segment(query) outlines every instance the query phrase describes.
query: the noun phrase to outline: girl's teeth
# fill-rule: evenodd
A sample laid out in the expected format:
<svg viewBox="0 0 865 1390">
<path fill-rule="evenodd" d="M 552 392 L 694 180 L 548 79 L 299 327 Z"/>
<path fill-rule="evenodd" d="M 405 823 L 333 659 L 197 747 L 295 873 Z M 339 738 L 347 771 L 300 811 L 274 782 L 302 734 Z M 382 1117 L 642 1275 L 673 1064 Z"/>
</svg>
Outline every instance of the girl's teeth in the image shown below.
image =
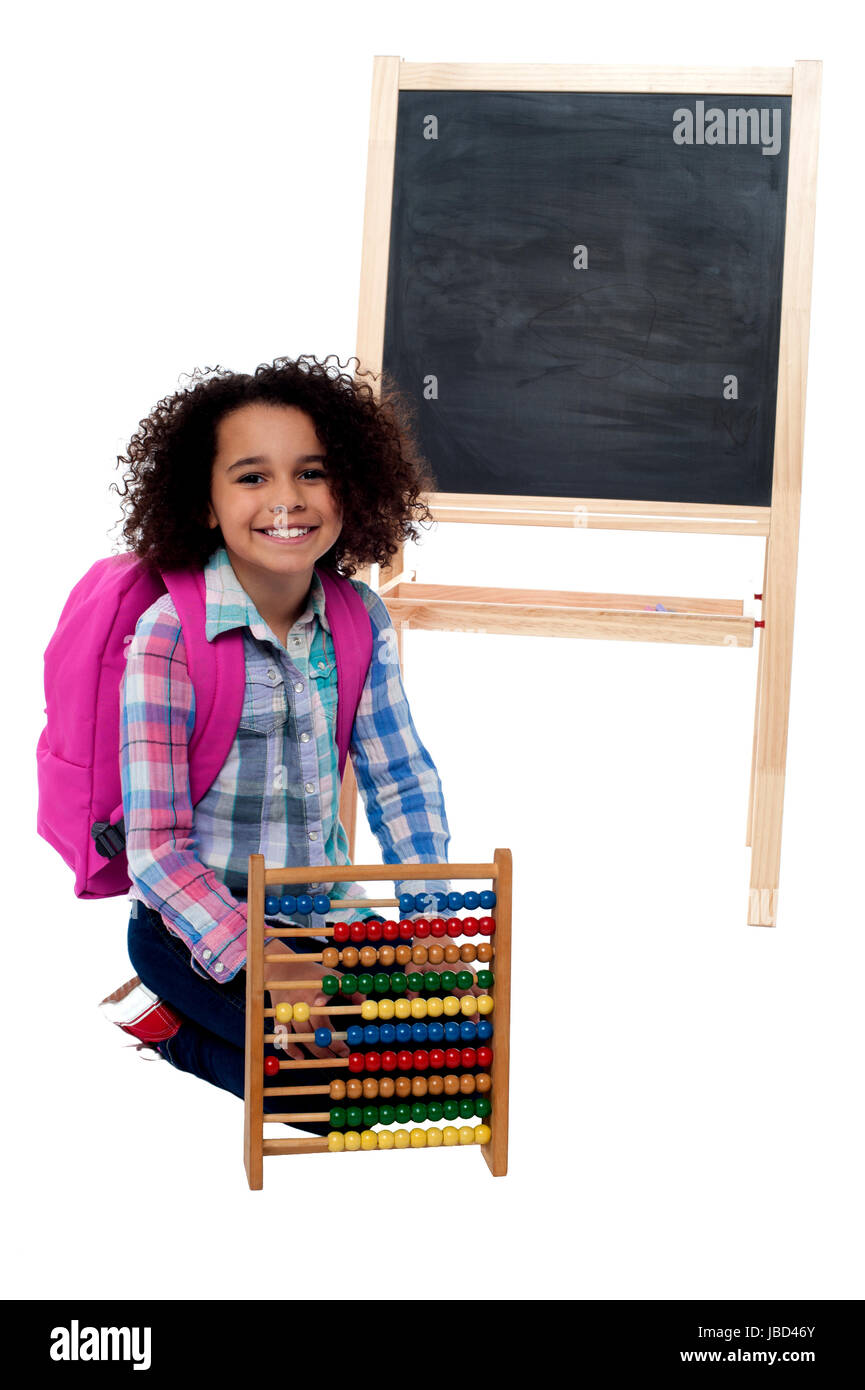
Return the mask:
<svg viewBox="0 0 865 1390">
<path fill-rule="evenodd" d="M 307 534 L 310 528 L 293 528 L 289 529 L 281 528 L 268 529 L 266 533 L 272 536 L 285 539 Z"/>
</svg>

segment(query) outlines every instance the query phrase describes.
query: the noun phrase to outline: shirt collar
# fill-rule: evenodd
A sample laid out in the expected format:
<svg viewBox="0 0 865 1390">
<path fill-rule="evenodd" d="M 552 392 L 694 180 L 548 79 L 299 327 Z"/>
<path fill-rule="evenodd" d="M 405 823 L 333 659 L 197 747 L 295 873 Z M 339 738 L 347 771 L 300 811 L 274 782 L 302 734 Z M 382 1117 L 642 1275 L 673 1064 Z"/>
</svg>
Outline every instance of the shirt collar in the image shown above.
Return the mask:
<svg viewBox="0 0 865 1390">
<path fill-rule="evenodd" d="M 266 637 L 270 630 L 236 576 L 223 544 L 209 557 L 204 566 L 206 598 L 205 623 L 206 640 L 212 641 L 219 633 L 248 625 L 256 637 Z M 293 626 L 310 623 L 316 616 L 325 629 L 330 630 L 326 617 L 324 589 L 318 571 L 314 569 L 306 607 Z"/>
</svg>

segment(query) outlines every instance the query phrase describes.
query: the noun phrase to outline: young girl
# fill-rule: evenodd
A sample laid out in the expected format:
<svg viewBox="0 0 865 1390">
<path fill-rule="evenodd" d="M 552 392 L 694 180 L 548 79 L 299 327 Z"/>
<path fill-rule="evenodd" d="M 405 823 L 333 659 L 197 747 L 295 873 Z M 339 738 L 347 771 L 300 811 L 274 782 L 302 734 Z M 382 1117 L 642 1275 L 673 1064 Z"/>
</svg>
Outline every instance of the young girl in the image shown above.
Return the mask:
<svg viewBox="0 0 865 1390">
<path fill-rule="evenodd" d="M 414 518 L 432 519 L 419 494 L 434 487 L 415 450 L 399 395 L 377 403 L 370 388 L 308 356 L 261 366 L 251 375 L 221 370 L 193 374 L 191 389 L 162 400 L 134 436 L 124 457 L 124 537 L 135 554 L 161 569 L 204 568 L 207 640 L 236 627 L 242 630 L 246 681 L 241 718 L 231 750 L 209 791 L 191 805 L 187 757 L 195 704 L 180 622 L 170 595 L 162 595 L 138 620 L 121 685 L 121 772 L 126 845 L 133 903 L 127 947 L 138 978 L 111 998 L 126 998 L 127 1020 L 135 1013 L 135 995 L 160 997 L 160 1029 L 141 1033 L 168 1062 L 238 1096 L 243 1096 L 247 874 L 249 853 L 262 852 L 268 867 L 309 863 L 315 881 L 291 889 L 336 898 L 365 896 L 358 884 L 327 882 L 327 864 L 349 864 L 348 841 L 338 816 L 340 784 L 336 738 L 337 673 L 319 565 L 348 577 L 368 610 L 374 650 L 354 723 L 350 751 L 361 796 L 385 862 L 446 862 L 450 838 L 439 776 L 411 721 L 386 605 L 364 582 L 350 578 L 359 565 L 388 563 L 400 540 L 415 536 Z M 293 996 L 322 1006 L 322 964 L 266 965 L 265 978 L 309 978 L 310 988 Z M 289 1042 L 280 1055 L 299 1059 L 347 1054 L 344 1041 L 326 1047 Z M 322 951 L 322 940 L 289 937 L 269 943 L 268 951 Z M 322 927 L 326 917 L 293 915 L 275 920 Z M 292 1072 L 292 1084 L 316 1084 L 322 1073 Z M 358 919 L 334 905 L 327 920 Z M 447 886 L 411 882 L 412 892 Z M 316 1027 L 329 1027 L 327 1016 L 314 1015 Z M 292 1097 L 273 1102 L 285 1113 Z M 326 1124 L 299 1126 L 323 1134 Z"/>
</svg>

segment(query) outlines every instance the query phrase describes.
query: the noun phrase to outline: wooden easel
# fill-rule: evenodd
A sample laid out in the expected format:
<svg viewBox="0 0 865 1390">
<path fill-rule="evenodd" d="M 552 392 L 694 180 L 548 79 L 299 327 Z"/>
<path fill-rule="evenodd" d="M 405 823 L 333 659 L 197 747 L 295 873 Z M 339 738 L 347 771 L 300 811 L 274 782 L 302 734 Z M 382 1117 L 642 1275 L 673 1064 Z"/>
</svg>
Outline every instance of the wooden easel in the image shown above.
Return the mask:
<svg viewBox="0 0 865 1390">
<path fill-rule="evenodd" d="M 385 598 L 400 640 L 403 628 L 740 646 L 752 646 L 755 626 L 761 628 L 746 843 L 752 850 L 747 923 L 773 927 L 777 917 L 797 562 L 815 208 L 821 62 L 801 61 L 788 68 L 668 68 L 406 63 L 395 56 L 375 58 L 357 341 L 360 366 L 377 374 L 382 369 L 398 97 L 401 90 L 723 93 L 791 96 L 791 112 L 772 490 L 770 507 L 610 499 L 434 493 L 425 498 L 437 521 L 747 535 L 766 538 L 761 620 L 745 615 L 743 602 L 654 595 L 623 595 L 422 584 L 405 574 L 402 549 L 380 573 L 378 590 Z M 353 773 L 347 768 L 339 807 L 353 853 L 357 798 Z M 657 603 L 676 612 L 652 611 Z"/>
</svg>

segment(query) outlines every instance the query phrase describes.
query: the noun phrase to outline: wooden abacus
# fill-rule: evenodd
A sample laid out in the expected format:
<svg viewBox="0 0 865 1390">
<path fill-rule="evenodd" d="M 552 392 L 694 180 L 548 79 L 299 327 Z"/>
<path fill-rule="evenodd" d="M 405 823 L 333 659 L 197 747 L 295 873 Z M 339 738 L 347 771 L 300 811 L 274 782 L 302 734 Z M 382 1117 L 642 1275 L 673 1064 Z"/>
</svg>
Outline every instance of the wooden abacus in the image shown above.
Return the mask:
<svg viewBox="0 0 865 1390">
<path fill-rule="evenodd" d="M 459 917 L 452 903 L 436 917 L 428 902 L 385 922 L 329 923 L 326 927 L 266 926 L 266 888 L 309 882 L 311 866 L 266 869 L 263 855 L 249 856 L 248 888 L 244 1120 L 244 1161 L 250 1189 L 262 1189 L 265 1155 L 478 1145 L 493 1176 L 507 1174 L 512 860 L 509 849 L 496 849 L 492 864 L 327 865 L 329 882 L 490 880 L 491 888 L 456 895 L 470 913 L 481 904 L 485 917 Z M 333 944 L 319 953 L 268 955 L 268 962 L 302 960 L 344 970 L 344 946 L 354 962 L 356 945 L 405 947 L 412 940 L 412 961 L 439 962 L 438 945 L 446 964 L 456 949 L 462 963 L 477 959 L 493 968 L 477 975 L 484 994 L 453 995 L 454 983 L 429 971 L 411 1002 L 405 996 L 408 980 L 403 972 L 375 981 L 352 978 L 344 994 L 363 994 L 363 1002 L 312 1005 L 297 1003 L 265 1007 L 265 990 L 312 989 L 310 979 L 263 980 L 267 938 L 333 937 Z M 390 1038 L 391 1019 L 418 1024 L 430 1016 L 434 1042 L 459 1020 L 461 1043 L 470 1034 L 493 1047 L 413 1050 L 410 1061 L 394 1051 L 353 1050 L 349 1056 L 297 1061 L 265 1053 L 265 1043 L 278 1044 L 284 1035 L 269 1031 L 267 1020 L 315 1023 L 314 1015 L 384 1021 Z M 375 1107 L 377 1131 L 369 1124 L 359 1133 L 341 1106 L 302 1113 L 265 1112 L 265 1096 L 317 1095 L 332 1098 L 362 1076 L 365 1097 L 374 1083 L 389 1097 L 399 1077 L 446 1099 L 405 1107 L 415 1119 L 460 1118 L 459 1126 L 405 1128 L 400 1106 Z M 264 1138 L 264 1125 L 277 1122 L 332 1124 L 329 1135 Z M 320 1086 L 265 1085 L 268 1077 L 297 1069 L 323 1071 Z M 339 910 L 400 908 L 400 898 L 337 899 Z M 322 991 L 337 994 L 341 981 L 334 975 L 322 977 Z M 287 1033 L 291 1043 L 315 1042 L 315 1031 Z M 470 1105 L 483 1124 L 466 1125 Z M 336 1031 L 330 1039 L 346 1041 L 350 1034 Z M 469 938 L 481 936 L 476 948 Z"/>
</svg>

